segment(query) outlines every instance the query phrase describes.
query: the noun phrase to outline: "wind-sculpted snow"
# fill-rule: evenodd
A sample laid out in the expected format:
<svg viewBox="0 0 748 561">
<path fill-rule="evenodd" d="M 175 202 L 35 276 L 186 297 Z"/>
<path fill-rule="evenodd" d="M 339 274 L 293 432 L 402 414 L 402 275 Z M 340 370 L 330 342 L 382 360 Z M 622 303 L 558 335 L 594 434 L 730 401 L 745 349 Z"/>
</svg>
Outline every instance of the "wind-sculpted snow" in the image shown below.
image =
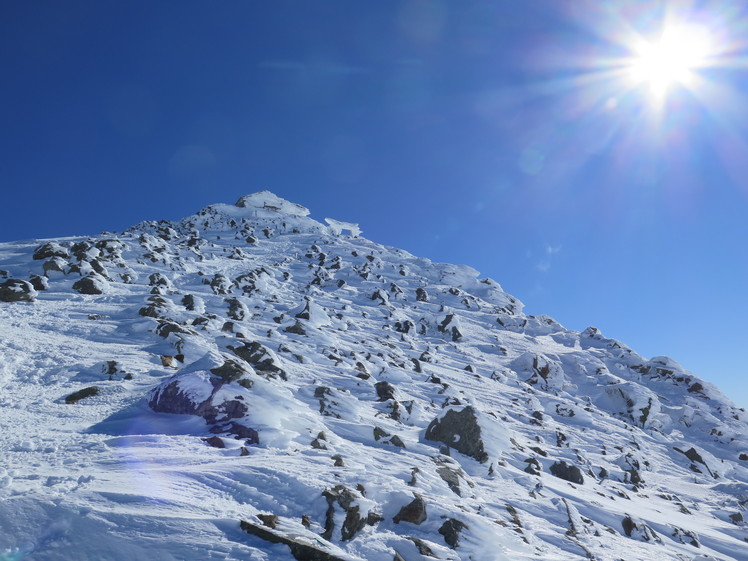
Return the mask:
<svg viewBox="0 0 748 561">
<path fill-rule="evenodd" d="M 308 210 L 265 191 L 241 198 L 235 205 L 215 204 L 177 222 L 144 222 L 120 234 L 0 244 L 0 424 L 0 560 L 291 560 L 554 560 L 748 559 L 748 417 L 716 389 L 665 356 L 648 360 L 594 328 L 572 332 L 548 316 L 525 316 L 521 302 L 468 266 L 435 263 L 358 237 L 358 225 L 331 219 L 328 227 L 310 218 Z"/>
</svg>

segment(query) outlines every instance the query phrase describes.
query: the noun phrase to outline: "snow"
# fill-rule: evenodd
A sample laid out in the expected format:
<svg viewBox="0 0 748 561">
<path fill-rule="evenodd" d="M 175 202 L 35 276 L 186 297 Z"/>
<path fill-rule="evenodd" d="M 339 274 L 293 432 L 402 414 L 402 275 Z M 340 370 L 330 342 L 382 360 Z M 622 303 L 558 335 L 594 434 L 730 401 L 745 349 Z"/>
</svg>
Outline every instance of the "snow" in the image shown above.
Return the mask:
<svg viewBox="0 0 748 561">
<path fill-rule="evenodd" d="M 665 356 L 647 360 L 595 329 L 572 332 L 546 316 L 525 316 L 518 300 L 468 266 L 440 264 L 358 237 L 353 224 L 329 219 L 326 227 L 308 217 L 310 211 L 267 192 L 242 197 L 236 205 L 214 204 L 178 222 L 146 222 L 115 236 L 0 243 L 0 268 L 19 280 L 43 274 L 46 259 L 33 259 L 34 250 L 47 241 L 67 264 L 48 274 L 48 290 L 37 290 L 36 301 L 0 304 L 0 560 L 292 560 L 290 549 L 243 533 L 238 522 L 265 513 L 279 516 L 278 532 L 315 544 L 345 559 L 391 561 L 396 550 L 407 561 L 425 560 L 416 543 L 427 546 L 440 560 L 554 560 L 748 559 L 746 531 L 748 488 L 748 417 L 713 387 Z M 248 409 L 238 421 L 258 431 L 260 444 L 249 444 L 195 416 L 153 412 L 147 398 L 174 380 L 193 402 L 229 403 L 241 396 Z M 467 406 L 475 409 L 488 460 L 483 463 L 423 438 L 432 420 Z M 341 485 L 350 490 L 364 519 L 369 512 L 383 517 L 343 542 L 340 530 L 347 513 L 335 506 L 333 538 L 322 539 L 328 506 L 322 492 Z M 215 388 L 215 370 L 228 359 L 243 361 L 231 348 L 260 343 L 268 363 L 244 364 L 245 376 Z M 391 520 L 416 494 L 424 498 L 428 516 L 421 525 Z M 103 267 L 102 295 L 80 295 L 72 285 L 96 266 Z M 448 518 L 467 524 L 452 549 L 438 531 Z M 559 461 L 579 468 L 584 484 L 553 476 L 550 468 Z M 68 405 L 66 396 L 95 385 L 99 393 Z M 243 319 L 229 319 L 229 297 L 243 304 Z M 393 398 L 381 399 L 377 382 L 390 383 Z M 164 366 L 160 356 L 182 357 L 174 366 Z M 218 435 L 225 448 L 212 447 L 204 440 Z M 187 294 L 195 297 L 192 311 L 183 304 Z M 428 301 L 416 299 L 417 288 L 427 291 Z M 139 312 L 150 305 L 155 316 L 145 317 Z M 627 537 L 625 517 L 636 526 Z"/>
</svg>

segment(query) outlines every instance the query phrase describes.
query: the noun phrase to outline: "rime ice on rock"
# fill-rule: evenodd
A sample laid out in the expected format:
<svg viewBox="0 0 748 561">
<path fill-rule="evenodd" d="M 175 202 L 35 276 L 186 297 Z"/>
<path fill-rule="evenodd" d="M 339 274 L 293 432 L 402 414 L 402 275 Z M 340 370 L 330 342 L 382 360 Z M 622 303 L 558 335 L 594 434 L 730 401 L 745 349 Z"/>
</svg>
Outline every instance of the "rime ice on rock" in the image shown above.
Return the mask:
<svg viewBox="0 0 748 561">
<path fill-rule="evenodd" d="M 345 222 L 329 218 L 325 218 L 325 222 L 329 225 L 330 231 L 335 235 L 341 235 L 345 230 L 349 231 L 352 237 L 359 237 L 362 233 L 359 225 L 355 223 Z"/>
</svg>

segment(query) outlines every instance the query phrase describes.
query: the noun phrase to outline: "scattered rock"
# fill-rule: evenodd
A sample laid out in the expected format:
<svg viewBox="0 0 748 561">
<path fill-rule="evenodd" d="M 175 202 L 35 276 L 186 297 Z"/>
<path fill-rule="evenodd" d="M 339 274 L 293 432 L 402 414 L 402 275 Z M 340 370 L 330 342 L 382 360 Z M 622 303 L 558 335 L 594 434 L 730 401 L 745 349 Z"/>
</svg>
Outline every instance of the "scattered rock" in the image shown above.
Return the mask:
<svg viewBox="0 0 748 561">
<path fill-rule="evenodd" d="M 451 409 L 442 417 L 433 420 L 426 429 L 425 438 L 428 440 L 441 442 L 468 456 L 473 458 L 482 463 L 488 460 L 488 455 L 484 450 L 484 444 L 481 438 L 481 429 L 478 422 L 475 410 L 471 405 L 459 411 Z"/>
<path fill-rule="evenodd" d="M 392 518 L 395 523 L 400 523 L 401 521 L 419 525 L 424 522 L 427 518 L 426 504 L 420 495 L 416 495 L 414 500 L 410 503 L 402 507 L 400 511 Z"/>
<path fill-rule="evenodd" d="M 274 514 L 256 514 L 257 518 L 262 522 L 264 526 L 274 529 L 276 528 L 279 520 L 278 516 Z"/>
<path fill-rule="evenodd" d="M 466 524 L 458 520 L 450 518 L 446 520 L 439 529 L 438 532 L 443 536 L 445 541 L 450 547 L 455 548 L 459 545 L 460 532 L 464 529 L 468 528 Z"/>
<path fill-rule="evenodd" d="M 53 257 L 58 257 L 67 258 L 70 256 L 67 249 L 55 242 L 48 242 L 36 248 L 33 254 L 33 260 L 41 260 Z"/>
<path fill-rule="evenodd" d="M 202 439 L 209 445 L 216 448 L 220 448 L 222 449 L 226 447 L 224 441 L 220 437 L 216 436 L 212 436 L 210 437 Z"/>
<path fill-rule="evenodd" d="M 338 506 L 345 514 L 341 529 L 341 539 L 345 541 L 350 539 L 366 525 L 366 519 L 360 515 L 360 507 L 356 502 L 361 497 L 359 493 L 353 491 L 342 485 L 339 485 L 331 489 L 327 489 L 321 494 L 326 498 L 328 505 L 325 523 L 325 531 L 320 535 L 325 539 L 330 540 L 333 534 L 335 525 L 335 507 Z"/>
<path fill-rule="evenodd" d="M 299 541 L 299 538 L 295 538 L 287 537 L 261 526 L 242 519 L 240 525 L 241 529 L 248 533 L 271 543 L 280 543 L 289 546 L 292 555 L 298 561 L 348 561 L 340 557 L 331 554 L 317 546 Z"/>
<path fill-rule="evenodd" d="M 99 394 L 100 390 L 98 386 L 89 386 L 91 387 L 84 388 L 69 395 L 65 399 L 65 403 L 70 404 L 74 404 L 81 400 L 89 397 L 94 396 Z"/>
<path fill-rule="evenodd" d="M 32 302 L 36 299 L 37 293 L 32 284 L 26 281 L 19 279 L 9 279 L 0 284 L 0 302 Z"/>
<path fill-rule="evenodd" d="M 82 294 L 93 295 L 103 294 L 106 290 L 107 284 L 105 280 L 97 274 L 91 274 L 80 279 L 73 284 L 72 288 Z"/>
<path fill-rule="evenodd" d="M 584 484 L 584 479 L 580 468 L 574 465 L 567 464 L 565 461 L 558 461 L 551 465 L 550 470 L 551 474 L 559 478 L 573 483 L 580 484 Z"/>
</svg>

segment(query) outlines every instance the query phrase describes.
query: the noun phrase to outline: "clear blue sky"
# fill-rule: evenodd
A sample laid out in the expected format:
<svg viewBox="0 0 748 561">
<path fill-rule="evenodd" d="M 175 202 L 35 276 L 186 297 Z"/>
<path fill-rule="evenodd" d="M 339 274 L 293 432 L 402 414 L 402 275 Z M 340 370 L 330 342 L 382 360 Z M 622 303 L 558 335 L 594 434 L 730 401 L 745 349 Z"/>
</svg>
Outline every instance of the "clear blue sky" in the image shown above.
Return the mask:
<svg viewBox="0 0 748 561">
<path fill-rule="evenodd" d="M 472 0 L 113 2 L 71 0 L 3 3 L 0 21 L 0 241 L 117 231 L 143 219 L 177 219 L 213 202 L 233 202 L 241 195 L 265 188 L 310 208 L 314 217 L 360 222 L 367 238 L 440 261 L 470 264 L 525 302 L 527 313 L 550 314 L 572 330 L 594 325 L 648 357 L 665 353 L 724 389 L 739 405 L 748 406 L 748 252 L 748 125 L 744 52 L 748 23 L 743 1 L 678 2 L 679 12 L 662 2 L 561 0 L 476 1 Z M 633 83 L 624 60 L 633 56 L 636 35 L 655 41 L 664 23 L 675 17 L 700 25 L 711 37 L 712 67 L 696 69 L 697 82 L 675 83 L 657 100 L 649 83 Z"/>
</svg>

